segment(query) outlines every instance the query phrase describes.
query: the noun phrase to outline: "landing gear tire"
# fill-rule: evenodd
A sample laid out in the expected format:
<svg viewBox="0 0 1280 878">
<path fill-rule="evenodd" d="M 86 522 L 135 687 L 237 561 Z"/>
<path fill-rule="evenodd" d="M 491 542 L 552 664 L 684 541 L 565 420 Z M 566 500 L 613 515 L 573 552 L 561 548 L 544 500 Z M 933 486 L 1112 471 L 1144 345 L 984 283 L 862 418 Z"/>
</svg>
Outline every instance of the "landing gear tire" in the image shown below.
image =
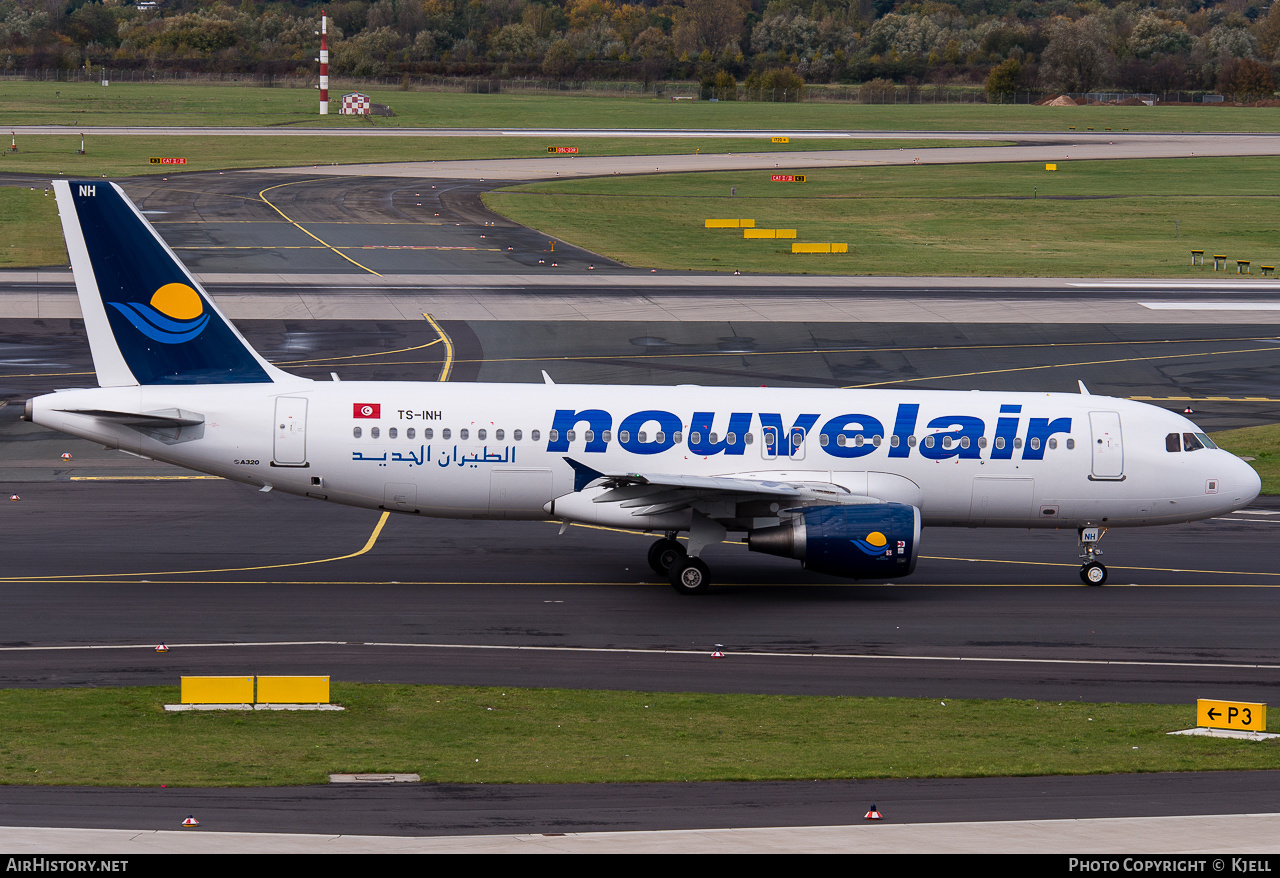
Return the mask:
<svg viewBox="0 0 1280 878">
<path fill-rule="evenodd" d="M 648 552 L 648 562 L 651 568 L 660 576 L 669 577 L 673 566 L 686 556 L 686 550 L 677 540 L 669 538 L 662 538 L 653 543 Z"/>
<path fill-rule="evenodd" d="M 697 558 L 684 557 L 672 565 L 670 572 L 670 583 L 678 593 L 685 595 L 695 595 L 704 594 L 710 589 L 710 580 L 709 569 L 706 564 Z"/>
<path fill-rule="evenodd" d="M 1096 562 L 1091 562 L 1086 564 L 1081 568 L 1080 575 L 1081 579 L 1086 585 L 1095 586 L 1101 586 L 1107 581 L 1107 570 L 1103 564 Z"/>
</svg>

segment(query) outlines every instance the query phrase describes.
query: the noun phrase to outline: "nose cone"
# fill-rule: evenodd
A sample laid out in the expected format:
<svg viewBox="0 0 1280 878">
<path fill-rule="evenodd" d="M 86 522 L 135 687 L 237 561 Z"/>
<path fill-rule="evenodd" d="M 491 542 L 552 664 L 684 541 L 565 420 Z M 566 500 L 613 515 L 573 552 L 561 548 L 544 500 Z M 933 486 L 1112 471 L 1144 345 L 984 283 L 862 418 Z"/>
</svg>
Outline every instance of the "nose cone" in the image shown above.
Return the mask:
<svg viewBox="0 0 1280 878">
<path fill-rule="evenodd" d="M 1259 495 L 1261 488 L 1261 480 L 1257 471 L 1247 462 L 1232 455 L 1229 471 L 1222 487 L 1233 509 L 1239 509 L 1248 505 Z"/>
</svg>

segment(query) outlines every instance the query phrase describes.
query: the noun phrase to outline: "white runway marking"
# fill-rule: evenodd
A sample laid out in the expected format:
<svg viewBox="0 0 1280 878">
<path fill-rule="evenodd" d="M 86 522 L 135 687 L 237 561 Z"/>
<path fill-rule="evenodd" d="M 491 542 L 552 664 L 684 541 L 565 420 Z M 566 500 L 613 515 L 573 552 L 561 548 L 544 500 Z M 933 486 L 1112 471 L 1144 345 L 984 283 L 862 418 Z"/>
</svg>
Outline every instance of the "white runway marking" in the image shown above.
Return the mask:
<svg viewBox="0 0 1280 878">
<path fill-rule="evenodd" d="M 1257 669 L 1280 670 L 1280 664 L 1225 662 L 1196 662 L 968 656 L 924 655 L 891 655 L 846 653 L 751 651 L 722 651 L 725 658 L 785 658 L 938 662 L 978 662 L 1012 664 L 1093 665 L 1174 668 Z M 510 651 L 589 654 L 615 654 L 711 657 L 711 649 L 624 648 L 444 643 L 375 642 L 345 641 L 281 641 L 277 642 L 181 643 L 166 644 L 170 651 L 181 649 L 341 646 L 405 649 Z M 155 644 L 131 644 L 109 645 L 97 645 L 0 647 L 0 652 L 74 651 L 81 650 L 155 650 Z"/>
</svg>

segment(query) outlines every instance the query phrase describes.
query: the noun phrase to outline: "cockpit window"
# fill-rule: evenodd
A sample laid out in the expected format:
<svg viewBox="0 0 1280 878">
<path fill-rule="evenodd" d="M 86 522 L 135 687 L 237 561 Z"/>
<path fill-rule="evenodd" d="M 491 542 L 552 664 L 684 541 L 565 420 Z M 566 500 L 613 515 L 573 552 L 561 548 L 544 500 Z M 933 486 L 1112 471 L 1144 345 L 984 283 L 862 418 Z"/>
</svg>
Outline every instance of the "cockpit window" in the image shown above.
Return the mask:
<svg viewBox="0 0 1280 878">
<path fill-rule="evenodd" d="M 1196 437 L 1201 441 L 1204 446 L 1209 449 L 1217 449 L 1218 447 L 1205 433 L 1195 433 Z"/>
<path fill-rule="evenodd" d="M 1191 433 L 1183 433 L 1183 447 L 1185 451 L 1191 451 L 1198 450 L 1204 447 L 1203 443 L 1197 438 L 1197 434 Z"/>
<path fill-rule="evenodd" d="M 1179 452 L 1181 449 L 1181 438 L 1179 433 L 1171 433 L 1166 435 L 1166 450 L 1169 452 Z"/>
</svg>

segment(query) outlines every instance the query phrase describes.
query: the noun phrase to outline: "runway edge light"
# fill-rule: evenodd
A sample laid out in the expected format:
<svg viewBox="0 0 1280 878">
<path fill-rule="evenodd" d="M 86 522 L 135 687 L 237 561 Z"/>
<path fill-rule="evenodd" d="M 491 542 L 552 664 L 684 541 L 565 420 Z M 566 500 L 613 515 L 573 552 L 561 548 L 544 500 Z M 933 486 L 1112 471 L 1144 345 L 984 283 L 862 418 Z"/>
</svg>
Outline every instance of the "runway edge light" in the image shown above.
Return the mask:
<svg viewBox="0 0 1280 878">
<path fill-rule="evenodd" d="M 876 806 L 873 802 L 865 816 L 865 820 L 879 820 L 883 818 L 878 811 Z"/>
</svg>

